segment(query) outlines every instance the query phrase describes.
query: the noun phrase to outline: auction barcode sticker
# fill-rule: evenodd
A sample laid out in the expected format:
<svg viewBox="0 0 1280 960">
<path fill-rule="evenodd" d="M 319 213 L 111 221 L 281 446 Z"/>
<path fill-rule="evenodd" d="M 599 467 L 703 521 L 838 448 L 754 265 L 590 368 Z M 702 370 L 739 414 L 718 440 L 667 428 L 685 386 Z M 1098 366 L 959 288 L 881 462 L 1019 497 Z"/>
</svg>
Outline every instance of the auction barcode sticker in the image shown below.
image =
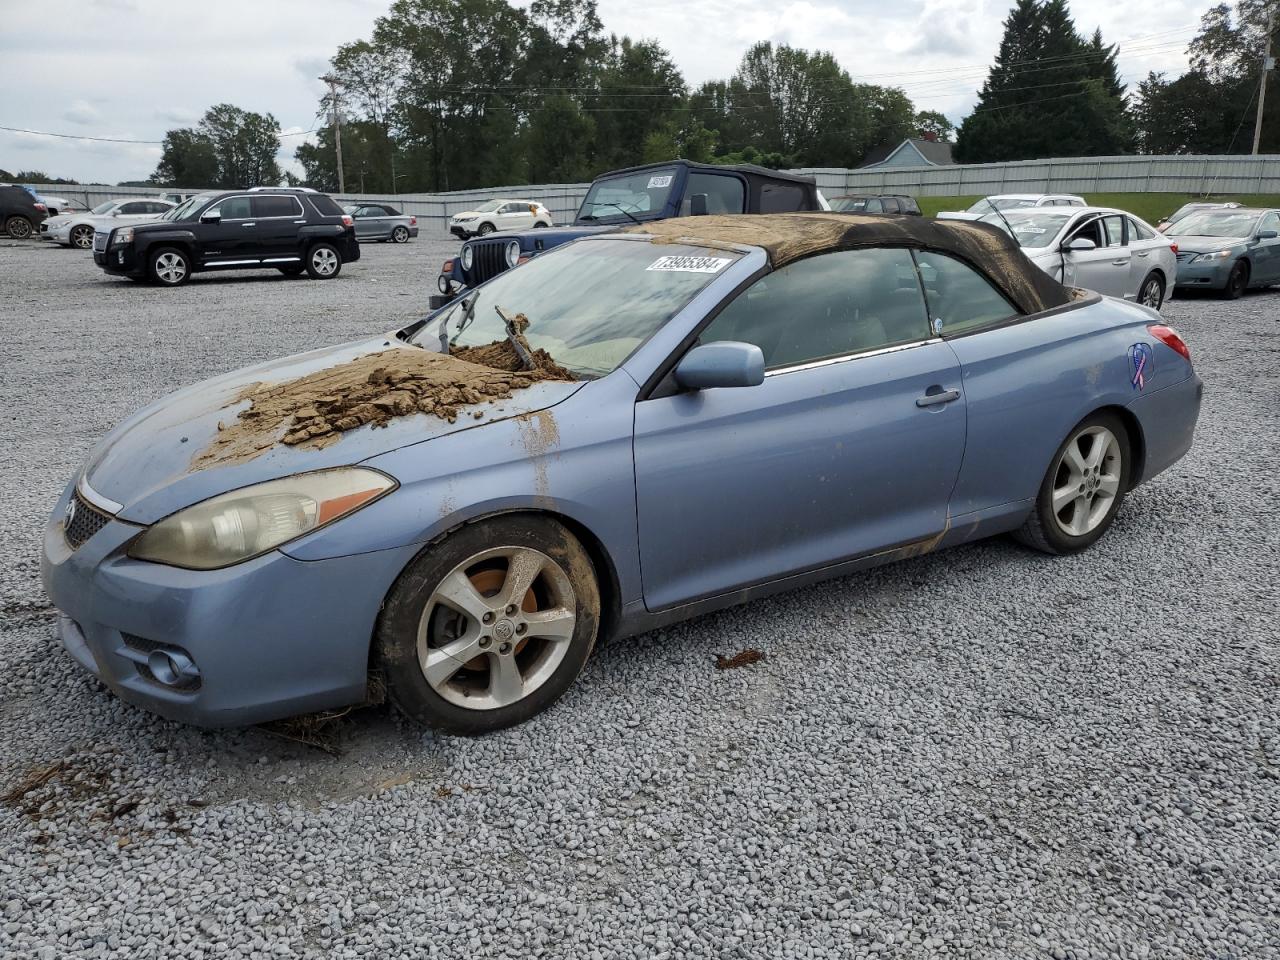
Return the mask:
<svg viewBox="0 0 1280 960">
<path fill-rule="evenodd" d="M 651 271 L 663 271 L 705 273 L 716 273 L 732 262 L 732 258 L 705 257 L 673 255 L 661 257 L 653 262 L 646 270 Z"/>
<path fill-rule="evenodd" d="M 656 175 L 650 177 L 647 185 L 647 189 L 657 189 L 669 187 L 673 179 L 673 175 Z"/>
</svg>

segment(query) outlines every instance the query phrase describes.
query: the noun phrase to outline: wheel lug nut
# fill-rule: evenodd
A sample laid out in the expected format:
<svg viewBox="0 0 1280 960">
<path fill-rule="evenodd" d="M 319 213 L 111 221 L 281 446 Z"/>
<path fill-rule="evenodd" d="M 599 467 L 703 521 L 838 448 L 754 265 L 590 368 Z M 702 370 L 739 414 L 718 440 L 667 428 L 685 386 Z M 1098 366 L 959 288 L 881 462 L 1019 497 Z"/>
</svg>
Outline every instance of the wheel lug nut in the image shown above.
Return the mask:
<svg viewBox="0 0 1280 960">
<path fill-rule="evenodd" d="M 480 648 L 486 648 L 490 646 L 491 642 L 491 637 L 485 636 L 480 638 L 479 643 Z"/>
<path fill-rule="evenodd" d="M 510 653 L 511 649 L 511 644 L 503 642 L 499 647 L 499 652 L 502 654 L 506 654 Z"/>
<path fill-rule="evenodd" d="M 508 605 L 505 612 L 509 616 L 515 613 L 517 608 L 513 605 Z"/>
<path fill-rule="evenodd" d="M 517 634 L 524 634 L 527 630 L 527 625 L 523 623 L 519 623 L 515 628 Z"/>
<path fill-rule="evenodd" d="M 494 613 L 488 612 L 482 615 L 482 622 L 486 624 L 492 623 L 494 619 Z"/>
</svg>

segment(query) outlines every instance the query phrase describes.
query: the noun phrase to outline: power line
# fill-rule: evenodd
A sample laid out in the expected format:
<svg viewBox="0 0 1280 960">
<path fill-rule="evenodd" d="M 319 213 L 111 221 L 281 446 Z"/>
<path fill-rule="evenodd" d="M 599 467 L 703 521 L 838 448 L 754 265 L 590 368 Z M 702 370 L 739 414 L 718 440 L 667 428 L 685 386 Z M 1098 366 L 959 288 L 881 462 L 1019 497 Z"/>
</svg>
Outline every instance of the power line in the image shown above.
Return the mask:
<svg viewBox="0 0 1280 960">
<path fill-rule="evenodd" d="M 99 142 L 146 145 L 163 145 L 165 141 L 161 140 L 150 140 L 96 137 L 83 135 L 76 135 L 27 129 L 0 125 L 0 130 L 11 132 L 64 139 Z M 305 131 L 297 131 L 276 134 L 279 138 L 301 136 L 315 132 L 315 127 Z"/>
</svg>

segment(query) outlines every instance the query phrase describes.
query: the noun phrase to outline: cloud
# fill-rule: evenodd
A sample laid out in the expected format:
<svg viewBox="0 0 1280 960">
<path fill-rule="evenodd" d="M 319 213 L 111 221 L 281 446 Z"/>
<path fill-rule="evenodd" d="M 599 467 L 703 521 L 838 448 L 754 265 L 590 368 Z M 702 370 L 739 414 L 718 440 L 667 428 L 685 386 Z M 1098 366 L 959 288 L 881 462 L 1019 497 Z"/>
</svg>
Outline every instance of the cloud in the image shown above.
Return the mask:
<svg viewBox="0 0 1280 960">
<path fill-rule="evenodd" d="M 911 54 L 939 54 L 969 57 L 984 47 L 991 36 L 990 26 L 982 22 L 981 15 L 982 3 L 969 0 L 927 0 L 922 11 L 908 32 L 915 37 L 903 48 L 903 52 Z"/>
<path fill-rule="evenodd" d="M 77 99 L 71 104 L 70 108 L 63 112 L 62 117 L 69 122 L 77 125 L 86 126 L 98 121 L 102 115 L 91 103 L 83 99 Z"/>
<path fill-rule="evenodd" d="M 166 107 L 154 110 L 154 116 L 159 120 L 184 126 L 191 125 L 198 121 L 200 115 L 195 111 L 182 107 Z"/>
</svg>

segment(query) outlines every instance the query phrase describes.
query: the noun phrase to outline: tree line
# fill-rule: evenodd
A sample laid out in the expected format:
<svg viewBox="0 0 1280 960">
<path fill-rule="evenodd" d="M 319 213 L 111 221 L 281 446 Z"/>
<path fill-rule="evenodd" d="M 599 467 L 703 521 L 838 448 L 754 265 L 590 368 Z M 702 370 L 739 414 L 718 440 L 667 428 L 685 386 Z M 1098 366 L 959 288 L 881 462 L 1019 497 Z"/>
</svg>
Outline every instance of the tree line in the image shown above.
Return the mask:
<svg viewBox="0 0 1280 960">
<path fill-rule="evenodd" d="M 338 186 L 331 116 L 336 108 L 341 119 L 344 178 L 347 191 L 365 193 L 435 192 L 493 185 L 586 181 L 603 170 L 678 157 L 710 162 L 753 162 L 772 167 L 855 167 L 873 147 L 915 135 L 955 141 L 954 156 L 964 163 L 1133 153 L 1247 153 L 1251 139 L 1239 133 L 1259 79 L 1268 0 L 1241 0 L 1234 11 L 1224 4 L 1210 9 L 1189 48 L 1190 70 L 1175 80 L 1152 72 L 1131 97 L 1119 77 L 1116 46 L 1078 31 L 1064 0 L 1016 0 L 1004 23 L 1000 46 L 974 108 L 956 131 L 940 112 L 918 110 L 901 88 L 856 82 L 831 54 L 762 41 L 748 48 L 732 77 L 690 87 L 667 50 L 656 42 L 606 34 L 594 0 L 536 0 L 525 10 L 502 0 L 394 0 L 387 14 L 376 19 L 371 36 L 340 47 L 331 62 L 338 103 L 328 95 L 319 103 L 315 141 L 296 148 L 304 176 L 282 178 L 333 192 Z M 280 127 L 274 117 L 223 104 L 211 107 L 197 126 L 169 131 L 152 182 L 227 187 L 279 183 Z M 1280 149 L 1280 94 L 1267 106 L 1263 148 Z"/>
</svg>

